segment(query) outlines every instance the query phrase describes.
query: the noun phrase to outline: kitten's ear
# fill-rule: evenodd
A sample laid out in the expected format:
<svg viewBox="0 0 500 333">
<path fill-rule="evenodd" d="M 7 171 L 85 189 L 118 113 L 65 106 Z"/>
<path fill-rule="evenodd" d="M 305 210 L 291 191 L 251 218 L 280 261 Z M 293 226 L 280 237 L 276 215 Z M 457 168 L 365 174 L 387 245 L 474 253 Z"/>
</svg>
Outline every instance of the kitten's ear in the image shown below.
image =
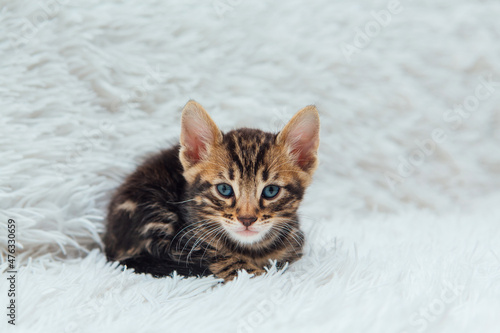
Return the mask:
<svg viewBox="0 0 500 333">
<path fill-rule="evenodd" d="M 288 152 L 299 166 L 306 172 L 313 172 L 318 164 L 317 153 L 319 145 L 320 122 L 318 112 L 315 106 L 307 106 L 295 114 L 295 115 L 278 135 L 277 139 L 277 143 L 286 147 Z"/>
<path fill-rule="evenodd" d="M 185 169 L 189 168 L 207 157 L 213 147 L 222 141 L 222 133 L 208 114 L 201 105 L 194 101 L 189 101 L 185 106 L 182 112 L 181 129 L 180 144 L 181 142 L 180 159 Z"/>
</svg>

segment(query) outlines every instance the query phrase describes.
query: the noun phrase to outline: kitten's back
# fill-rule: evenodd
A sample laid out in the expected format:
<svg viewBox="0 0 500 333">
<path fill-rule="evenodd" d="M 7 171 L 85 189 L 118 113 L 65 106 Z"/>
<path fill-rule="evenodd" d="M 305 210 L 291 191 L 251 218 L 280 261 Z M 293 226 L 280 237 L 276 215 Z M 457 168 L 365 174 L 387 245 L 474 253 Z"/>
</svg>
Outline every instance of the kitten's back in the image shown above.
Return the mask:
<svg viewBox="0 0 500 333">
<path fill-rule="evenodd" d="M 171 149 L 165 150 L 151 157 L 138 167 L 136 171 L 128 177 L 124 183 L 116 192 L 109 206 L 108 213 L 108 231 L 105 239 L 107 259 L 120 261 L 134 256 L 141 252 L 141 249 L 148 246 L 148 241 L 155 235 L 167 239 L 175 230 L 180 218 L 179 210 L 183 195 L 185 184 L 185 180 L 182 174 L 182 166 L 179 160 L 179 144 Z"/>
</svg>

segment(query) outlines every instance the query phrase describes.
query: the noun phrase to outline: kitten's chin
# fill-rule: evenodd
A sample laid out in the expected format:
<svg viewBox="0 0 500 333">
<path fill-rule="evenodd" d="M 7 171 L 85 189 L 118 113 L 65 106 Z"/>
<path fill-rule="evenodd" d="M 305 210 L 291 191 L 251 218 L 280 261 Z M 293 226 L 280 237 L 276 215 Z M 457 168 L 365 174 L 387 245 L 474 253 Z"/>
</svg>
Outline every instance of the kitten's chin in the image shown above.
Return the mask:
<svg viewBox="0 0 500 333">
<path fill-rule="evenodd" d="M 239 243 L 248 244 L 248 245 L 256 243 L 262 240 L 266 234 L 268 230 L 257 230 L 250 227 L 249 229 L 243 228 L 232 228 L 228 230 L 230 235 L 233 239 Z"/>
</svg>

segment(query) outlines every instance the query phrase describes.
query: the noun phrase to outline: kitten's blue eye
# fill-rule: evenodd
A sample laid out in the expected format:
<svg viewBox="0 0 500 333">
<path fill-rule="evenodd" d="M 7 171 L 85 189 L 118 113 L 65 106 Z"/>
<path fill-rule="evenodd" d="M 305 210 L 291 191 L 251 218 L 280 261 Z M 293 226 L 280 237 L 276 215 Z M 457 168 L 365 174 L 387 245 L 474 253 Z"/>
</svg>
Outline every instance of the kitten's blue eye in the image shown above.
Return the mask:
<svg viewBox="0 0 500 333">
<path fill-rule="evenodd" d="M 279 193 L 280 189 L 280 187 L 275 185 L 268 185 L 270 186 L 266 186 L 263 190 L 263 194 L 262 192 L 263 197 L 267 199 L 271 199 L 275 197 Z"/>
<path fill-rule="evenodd" d="M 233 188 L 228 184 L 220 184 L 216 186 L 218 191 L 222 196 L 228 197 L 231 197 L 234 193 Z"/>
</svg>

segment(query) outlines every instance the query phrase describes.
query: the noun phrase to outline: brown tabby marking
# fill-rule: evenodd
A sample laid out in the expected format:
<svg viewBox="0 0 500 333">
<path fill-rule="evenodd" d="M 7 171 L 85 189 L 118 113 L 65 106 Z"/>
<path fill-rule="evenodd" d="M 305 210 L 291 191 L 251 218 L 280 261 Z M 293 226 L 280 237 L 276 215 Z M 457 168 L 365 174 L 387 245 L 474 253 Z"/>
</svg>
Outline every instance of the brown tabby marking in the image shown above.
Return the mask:
<svg viewBox="0 0 500 333">
<path fill-rule="evenodd" d="M 127 211 L 131 214 L 134 212 L 137 207 L 137 204 L 130 200 L 127 200 L 116 207 L 117 210 L 122 210 Z"/>
<path fill-rule="evenodd" d="M 159 222 L 152 222 L 146 225 L 145 225 L 141 232 L 141 234 L 146 235 L 152 233 L 159 232 L 164 233 L 170 235 L 172 235 L 174 231 L 172 224 L 167 224 Z"/>
<path fill-rule="evenodd" d="M 188 102 L 183 111 L 180 145 L 152 157 L 137 169 L 118 190 L 110 203 L 107 232 L 105 238 L 107 256 L 111 260 L 117 260 L 139 272 L 151 273 L 155 276 L 166 276 L 175 270 L 181 275 L 206 275 L 213 274 L 227 281 L 235 277 L 242 268 L 254 274 L 263 274 L 270 260 L 276 260 L 279 266 L 298 260 L 302 255 L 304 237 L 299 225 L 297 210 L 317 165 L 317 150 L 319 143 L 319 116 L 314 106 L 307 107 L 297 113 L 282 131 L 276 134 L 245 128 L 222 133 L 202 107 L 195 102 Z M 224 183 L 232 189 L 231 195 L 223 195 L 217 187 Z M 270 186 L 279 189 L 273 197 L 265 196 L 265 189 Z"/>
</svg>

